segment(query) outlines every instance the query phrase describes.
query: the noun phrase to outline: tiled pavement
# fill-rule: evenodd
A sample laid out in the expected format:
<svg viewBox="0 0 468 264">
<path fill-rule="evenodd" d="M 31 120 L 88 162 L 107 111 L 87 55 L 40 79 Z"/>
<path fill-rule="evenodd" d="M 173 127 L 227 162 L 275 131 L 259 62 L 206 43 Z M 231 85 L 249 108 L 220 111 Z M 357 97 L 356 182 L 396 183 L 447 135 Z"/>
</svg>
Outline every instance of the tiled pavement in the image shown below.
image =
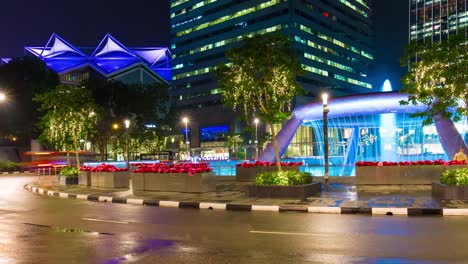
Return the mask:
<svg viewBox="0 0 468 264">
<path fill-rule="evenodd" d="M 217 177 L 217 192 L 198 194 L 191 193 L 135 191 L 127 188 L 121 189 L 114 189 L 94 188 L 76 185 L 63 186 L 58 184 L 55 177 L 41 177 L 30 185 L 53 191 L 71 194 L 77 194 L 147 200 L 188 202 L 199 203 L 214 203 L 244 205 L 265 205 L 286 206 L 290 208 L 306 209 L 310 207 L 384 208 L 468 208 L 468 200 L 446 200 L 438 201 L 431 198 L 431 185 L 395 185 L 377 186 L 373 185 L 355 186 L 353 177 L 345 178 L 339 177 L 331 178 L 328 186 L 322 183 L 322 192 L 318 195 L 309 197 L 305 200 L 295 199 L 279 199 L 247 197 L 246 192 L 246 183 L 235 182 L 234 177 Z"/>
</svg>

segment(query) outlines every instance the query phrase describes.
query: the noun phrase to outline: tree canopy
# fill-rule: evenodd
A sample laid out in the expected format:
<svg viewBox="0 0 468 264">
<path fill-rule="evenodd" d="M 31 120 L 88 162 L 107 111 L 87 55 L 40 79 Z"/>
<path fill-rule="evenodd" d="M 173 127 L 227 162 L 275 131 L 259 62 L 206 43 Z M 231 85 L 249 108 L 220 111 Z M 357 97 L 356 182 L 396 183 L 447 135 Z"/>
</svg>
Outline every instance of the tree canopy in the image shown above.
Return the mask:
<svg viewBox="0 0 468 264">
<path fill-rule="evenodd" d="M 40 138 L 42 142 L 48 143 L 58 149 L 67 151 L 67 153 L 71 150 L 75 150 L 76 156 L 76 163 L 79 168 L 80 163 L 79 158 L 80 140 L 86 140 L 89 134 L 93 132 L 97 117 L 98 107 L 95 103 L 90 91 L 84 88 L 77 86 L 60 85 L 55 88 L 43 93 L 37 95 L 34 100 L 40 104 L 39 110 L 45 113 L 41 120 L 43 131 Z"/>
<path fill-rule="evenodd" d="M 8 102 L 2 105 L 0 113 L 0 138 L 2 134 L 14 134 L 22 144 L 30 144 L 29 139 L 37 137 L 40 133 L 36 126 L 38 119 L 37 104 L 32 100 L 35 94 L 46 91 L 55 87 L 59 84 L 59 79 L 57 74 L 53 71 L 47 68 L 45 64 L 39 59 L 32 56 L 26 56 L 19 58 L 14 58 L 10 63 L 0 66 L 0 89 L 8 95 Z"/>
<path fill-rule="evenodd" d="M 281 170 L 279 153 L 276 142 L 276 135 L 272 124 L 281 122 L 290 115 L 292 98 L 301 92 L 302 88 L 297 84 L 296 77 L 304 72 L 297 55 L 291 46 L 291 42 L 288 36 L 278 33 L 259 35 L 245 39 L 240 46 L 231 49 L 226 53 L 229 63 L 218 66 L 216 73 L 219 78 L 219 86 L 223 92 L 223 104 L 243 112 L 248 123 L 253 116 L 260 117 L 263 122 L 270 124 L 278 168 Z"/>
<path fill-rule="evenodd" d="M 97 146 L 101 153 L 105 153 L 107 144 L 111 137 L 116 137 L 120 138 L 124 135 L 111 130 L 112 125 L 115 123 L 122 125 L 124 119 L 131 119 L 131 149 L 134 150 L 148 146 L 148 150 L 159 149 L 155 144 L 161 142 L 161 133 L 167 128 L 170 121 L 170 115 L 168 115 L 170 108 L 167 85 L 162 84 L 140 85 L 129 85 L 116 81 L 108 81 L 100 79 L 92 78 L 83 85 L 92 92 L 97 104 L 103 109 L 96 126 L 97 132 L 92 135 L 92 142 Z M 144 126 L 150 124 L 156 126 L 149 129 Z M 144 143 L 141 138 L 151 142 Z"/>
<path fill-rule="evenodd" d="M 413 43 L 407 46 L 405 53 L 401 60 L 402 66 L 409 66 L 409 72 L 401 79 L 403 86 L 401 91 L 409 94 L 408 100 L 399 102 L 403 105 L 414 104 L 422 104 L 426 106 L 426 110 L 413 114 L 412 116 L 422 117 L 424 125 L 432 123 L 434 117 L 440 115 L 444 118 L 450 118 L 457 121 L 468 114 L 468 41 L 464 33 L 457 35 L 452 35 L 447 39 L 440 42 Z"/>
</svg>

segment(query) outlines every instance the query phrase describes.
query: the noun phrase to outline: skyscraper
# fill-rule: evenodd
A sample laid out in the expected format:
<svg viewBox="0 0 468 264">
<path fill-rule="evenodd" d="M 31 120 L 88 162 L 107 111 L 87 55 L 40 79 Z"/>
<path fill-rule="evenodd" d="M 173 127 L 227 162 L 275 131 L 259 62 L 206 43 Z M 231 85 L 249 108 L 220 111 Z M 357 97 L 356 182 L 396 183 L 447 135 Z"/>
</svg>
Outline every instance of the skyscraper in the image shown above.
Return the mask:
<svg viewBox="0 0 468 264">
<path fill-rule="evenodd" d="M 434 1 L 430 0 L 409 0 L 409 21 L 410 25 L 409 32 L 409 41 L 439 41 L 445 38 L 450 34 L 454 34 L 462 30 L 466 32 L 468 24 L 468 19 L 467 0 L 438 0 Z"/>
<path fill-rule="evenodd" d="M 204 126 L 219 125 L 227 126 L 230 133 L 234 132 L 233 113 L 220 107 L 221 92 L 218 88 L 213 73 L 216 66 L 226 61 L 225 52 L 232 47 L 238 45 L 243 37 L 277 31 L 281 31 L 290 36 L 294 47 L 300 55 L 300 61 L 308 74 L 298 77 L 298 81 L 311 99 L 326 90 L 334 96 L 371 92 L 373 87 L 367 80 L 367 68 L 374 58 L 370 46 L 372 32 L 370 24 L 371 10 L 369 0 L 228 0 L 171 0 L 171 44 L 173 79 L 171 92 L 177 109 L 190 111 L 190 115 L 195 115 L 191 132 L 194 146 L 198 146 L 197 138 L 203 141 L 201 131 Z"/>
</svg>

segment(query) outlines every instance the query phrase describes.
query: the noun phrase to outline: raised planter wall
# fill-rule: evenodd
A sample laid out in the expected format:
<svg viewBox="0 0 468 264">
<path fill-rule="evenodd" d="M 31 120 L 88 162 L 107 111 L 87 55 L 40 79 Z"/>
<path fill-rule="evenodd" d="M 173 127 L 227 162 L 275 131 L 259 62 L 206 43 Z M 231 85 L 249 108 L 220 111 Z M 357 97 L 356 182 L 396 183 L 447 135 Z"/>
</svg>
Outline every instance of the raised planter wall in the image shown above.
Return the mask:
<svg viewBox="0 0 468 264">
<path fill-rule="evenodd" d="M 356 184 L 430 184 L 434 181 L 437 181 L 445 170 L 445 165 L 413 165 L 411 166 L 356 166 Z"/>
<path fill-rule="evenodd" d="M 74 185 L 78 184 L 78 178 L 76 177 L 68 177 L 61 175 L 59 175 L 59 181 L 60 185 Z"/>
<path fill-rule="evenodd" d="M 277 167 L 275 166 L 264 166 L 246 167 L 236 166 L 236 181 L 245 182 L 255 182 L 256 176 L 260 173 L 264 172 L 277 171 Z M 287 170 L 298 171 L 300 170 L 300 166 L 282 166 L 282 170 Z"/>
<path fill-rule="evenodd" d="M 437 181 L 433 181 L 435 182 L 432 182 L 432 196 L 437 199 L 444 199 L 451 200 L 449 199 L 458 200 L 468 200 L 468 186 L 463 186 L 445 185 Z"/>
<path fill-rule="evenodd" d="M 282 198 L 304 198 L 315 195 L 315 194 L 320 193 L 321 189 L 321 182 L 315 182 L 306 185 L 290 186 L 263 185 L 248 185 L 248 195 L 251 197 L 259 197 Z"/>
<path fill-rule="evenodd" d="M 78 178 L 78 184 L 82 185 L 91 186 L 91 172 L 89 171 L 79 171 Z"/>
<path fill-rule="evenodd" d="M 91 186 L 95 187 L 112 188 L 120 188 L 129 187 L 129 172 L 127 171 L 118 171 L 116 172 L 91 172 Z"/>
<path fill-rule="evenodd" d="M 134 190 L 149 191 L 156 191 L 179 192 L 202 193 L 216 190 L 216 182 L 214 173 L 210 172 L 204 173 L 196 173 L 191 176 L 187 173 L 132 173 L 132 185 Z"/>
</svg>

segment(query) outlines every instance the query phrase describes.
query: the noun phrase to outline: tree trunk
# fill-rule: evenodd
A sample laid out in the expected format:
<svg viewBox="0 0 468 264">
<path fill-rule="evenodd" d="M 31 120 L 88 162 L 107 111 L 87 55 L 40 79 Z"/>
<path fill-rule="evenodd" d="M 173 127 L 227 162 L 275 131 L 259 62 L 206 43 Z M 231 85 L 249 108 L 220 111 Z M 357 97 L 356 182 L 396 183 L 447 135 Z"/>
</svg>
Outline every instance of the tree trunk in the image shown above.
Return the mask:
<svg viewBox="0 0 468 264">
<path fill-rule="evenodd" d="M 80 168 L 80 163 L 79 152 L 79 148 L 77 140 L 76 139 L 74 144 L 75 148 L 76 162 L 77 169 L 78 168 Z"/>
<path fill-rule="evenodd" d="M 282 171 L 281 164 L 280 156 L 279 155 L 279 151 L 276 138 L 276 135 L 273 124 L 270 124 L 270 129 L 272 136 L 272 140 L 275 153 L 276 160 L 276 164 L 278 169 L 278 171 Z"/>
<path fill-rule="evenodd" d="M 70 163 L 70 150 L 69 152 L 68 148 L 66 148 L 66 152 L 67 166 L 68 166 L 72 165 Z"/>
</svg>

